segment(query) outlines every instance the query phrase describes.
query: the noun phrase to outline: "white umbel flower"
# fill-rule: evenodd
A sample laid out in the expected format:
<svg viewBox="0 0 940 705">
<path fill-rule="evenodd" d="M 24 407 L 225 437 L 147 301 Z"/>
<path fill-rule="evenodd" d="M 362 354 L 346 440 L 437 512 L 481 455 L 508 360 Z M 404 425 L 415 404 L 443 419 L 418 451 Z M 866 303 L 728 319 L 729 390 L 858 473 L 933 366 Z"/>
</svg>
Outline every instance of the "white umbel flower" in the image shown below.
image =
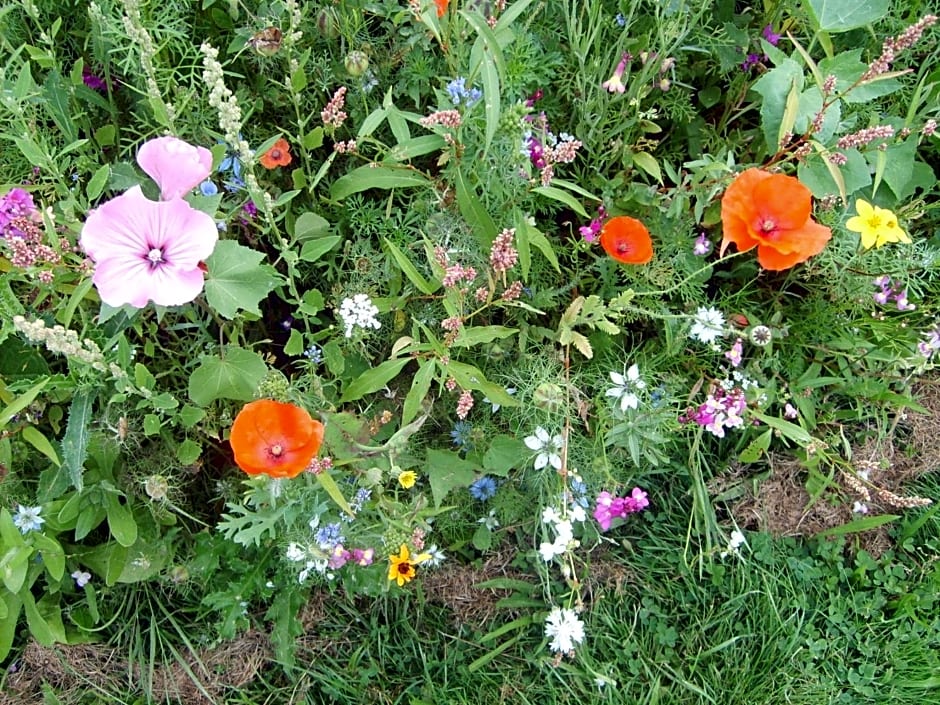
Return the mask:
<svg viewBox="0 0 940 705">
<path fill-rule="evenodd" d="M 617 372 L 610 372 L 610 378 L 615 386 L 606 390 L 605 395 L 619 400 L 620 409 L 623 413 L 629 408 L 634 410 L 638 408 L 639 402 L 637 391 L 644 389 L 646 385 L 644 381 L 640 379 L 638 364 L 633 364 L 627 370 L 625 375 Z"/>
<path fill-rule="evenodd" d="M 533 466 L 538 470 L 550 465 L 557 470 L 561 470 L 562 464 L 560 453 L 563 443 L 562 435 L 551 436 L 543 427 L 539 426 L 535 431 L 534 435 L 525 438 L 524 443 L 530 450 L 538 452 Z"/>
<path fill-rule="evenodd" d="M 702 342 L 708 344 L 713 342 L 724 335 L 725 316 L 719 310 L 713 307 L 699 307 L 694 316 L 694 321 L 689 333 L 689 336 Z"/>
<path fill-rule="evenodd" d="M 584 638 L 584 624 L 577 616 L 574 610 L 567 608 L 561 608 L 555 607 L 546 618 L 545 635 L 552 638 L 549 647 L 553 652 L 565 654 L 573 652 L 576 645 L 581 643 Z"/>
<path fill-rule="evenodd" d="M 340 304 L 339 315 L 342 319 L 345 329 L 345 337 L 351 337 L 355 328 L 369 329 L 367 328 L 379 329 L 381 325 L 376 316 L 380 311 L 373 303 L 369 296 L 365 294 L 357 294 L 353 297 L 344 299 Z"/>
</svg>

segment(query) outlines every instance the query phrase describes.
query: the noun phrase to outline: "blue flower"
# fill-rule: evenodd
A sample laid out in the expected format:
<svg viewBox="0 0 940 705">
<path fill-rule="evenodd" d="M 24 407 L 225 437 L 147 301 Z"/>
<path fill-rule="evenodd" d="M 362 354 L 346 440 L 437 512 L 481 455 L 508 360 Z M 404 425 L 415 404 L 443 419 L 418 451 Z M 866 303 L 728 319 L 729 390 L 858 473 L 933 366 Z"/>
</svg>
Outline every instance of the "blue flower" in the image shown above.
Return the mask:
<svg viewBox="0 0 940 705">
<path fill-rule="evenodd" d="M 42 510 L 42 506 L 28 507 L 18 504 L 17 512 L 13 515 L 12 519 L 15 526 L 20 530 L 22 534 L 26 534 L 32 531 L 39 531 L 45 519 L 40 516 Z"/>
<path fill-rule="evenodd" d="M 466 88 L 466 79 L 463 77 L 458 77 L 447 84 L 446 89 L 454 106 L 458 106 L 463 104 L 467 107 L 471 106 L 482 98 L 482 90 L 475 88 Z"/>
<path fill-rule="evenodd" d="M 458 421 L 450 432 L 451 437 L 454 445 L 468 450 L 473 448 L 473 444 L 471 436 L 472 432 L 472 426 L 469 422 L 463 421 Z"/>
<path fill-rule="evenodd" d="M 487 475 L 483 475 L 472 483 L 469 488 L 469 492 L 473 498 L 481 501 L 485 501 L 491 498 L 496 494 L 497 488 L 496 480 Z"/>
<path fill-rule="evenodd" d="M 332 523 L 318 529 L 315 535 L 315 539 L 320 548 L 324 550 L 330 551 L 336 546 L 344 541 L 344 537 L 341 532 L 341 525 L 338 523 Z"/>
<path fill-rule="evenodd" d="M 209 197 L 214 196 L 218 194 L 218 188 L 215 183 L 209 180 L 207 180 L 202 182 L 199 186 L 200 191 L 203 196 Z"/>
<path fill-rule="evenodd" d="M 570 481 L 570 488 L 572 495 L 572 502 L 586 509 L 590 503 L 587 496 L 587 487 L 583 480 L 575 478 Z"/>
<path fill-rule="evenodd" d="M 323 353 L 321 348 L 316 345 L 312 345 L 304 351 L 303 355 L 309 359 L 313 364 L 320 364 L 323 360 Z"/>
</svg>

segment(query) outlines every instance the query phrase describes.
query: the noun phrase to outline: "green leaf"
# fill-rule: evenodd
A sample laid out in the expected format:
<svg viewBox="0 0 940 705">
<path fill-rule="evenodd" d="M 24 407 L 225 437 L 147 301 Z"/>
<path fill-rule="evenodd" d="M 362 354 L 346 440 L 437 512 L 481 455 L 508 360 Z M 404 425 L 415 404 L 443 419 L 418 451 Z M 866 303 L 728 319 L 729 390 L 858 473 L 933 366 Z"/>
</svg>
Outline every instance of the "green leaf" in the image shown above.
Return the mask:
<svg viewBox="0 0 940 705">
<path fill-rule="evenodd" d="M 267 372 L 267 366 L 258 354 L 238 347 L 230 346 L 224 350 L 224 357 L 214 356 L 206 356 L 202 358 L 199 366 L 192 374 L 189 381 L 189 395 L 193 402 L 200 406 L 205 406 L 217 399 L 230 399 L 245 401 L 253 399 L 258 386 Z"/>
<path fill-rule="evenodd" d="M 745 463 L 753 463 L 758 461 L 768 450 L 772 439 L 772 431 L 768 429 L 749 444 L 739 455 L 738 462 Z"/>
<path fill-rule="evenodd" d="M 893 143 L 888 145 L 885 150 L 874 150 L 879 165 L 883 163 L 880 172 L 884 181 L 895 195 L 899 197 L 904 193 L 913 175 L 917 147 L 915 138 L 910 138 L 900 143 Z M 871 152 L 868 159 L 871 159 Z"/>
<path fill-rule="evenodd" d="M 822 531 L 817 535 L 828 537 L 845 535 L 851 533 L 866 531 L 894 521 L 900 518 L 900 515 L 880 515 L 870 516 L 854 520 L 842 525 L 838 526 Z"/>
<path fill-rule="evenodd" d="M 429 479 L 433 498 L 436 506 L 440 506 L 446 496 L 454 489 L 469 487 L 476 477 L 478 471 L 478 467 L 453 452 L 433 449 L 428 449 L 425 473 Z"/>
<path fill-rule="evenodd" d="M 492 531 L 484 524 L 479 524 L 471 539 L 473 545 L 477 550 L 486 551 L 492 547 Z"/>
<path fill-rule="evenodd" d="M 861 27 L 875 22 L 886 16 L 889 10 L 889 0 L 866 0 L 862 3 L 857 0 L 808 0 L 808 5 L 817 23 L 819 29 L 825 32 L 836 33 L 843 32 Z"/>
<path fill-rule="evenodd" d="M 16 633 L 16 629 L 22 607 L 22 602 L 18 595 L 14 594 L 7 594 L 2 597 L 6 605 L 6 615 L 0 621 L 0 661 L 5 661 L 6 657 L 9 653 Z"/>
<path fill-rule="evenodd" d="M 812 437 L 806 430 L 799 426 L 788 421 L 764 414 L 753 410 L 752 415 L 772 428 L 779 431 L 785 437 L 803 446 L 807 445 L 812 441 Z"/>
<path fill-rule="evenodd" d="M 30 405 L 42 389 L 48 382 L 50 378 L 44 378 L 0 411 L 0 428 L 4 427 L 10 420 L 14 416 Z"/>
<path fill-rule="evenodd" d="M 403 368 L 410 362 L 410 358 L 388 360 L 373 368 L 368 370 L 351 382 L 344 390 L 340 403 L 344 403 L 359 399 L 365 395 L 377 391 L 385 386 L 400 373 Z"/>
<path fill-rule="evenodd" d="M 92 419 L 92 411 L 96 393 L 91 390 L 81 390 L 74 395 L 70 407 L 66 431 L 61 442 L 63 457 L 63 465 L 68 473 L 70 482 L 78 491 L 82 491 L 84 464 L 86 459 Z"/>
<path fill-rule="evenodd" d="M 129 507 L 121 503 L 119 497 L 113 493 L 109 493 L 107 501 L 107 519 L 111 535 L 121 546 L 130 547 L 137 541 L 138 528 Z"/>
<path fill-rule="evenodd" d="M 45 567 L 51 578 L 56 581 L 60 580 L 64 574 L 65 564 L 65 555 L 62 546 L 54 539 L 38 532 L 34 532 L 32 539 L 34 547 L 39 550 Z"/>
<path fill-rule="evenodd" d="M 415 266 L 401 250 L 389 238 L 383 238 L 383 241 L 397 264 L 402 271 L 413 285 L 424 294 L 431 295 L 439 288 L 437 284 L 429 282 L 420 274 Z"/>
<path fill-rule="evenodd" d="M 403 404 L 401 425 L 405 426 L 416 418 L 422 404 L 428 393 L 437 368 L 437 363 L 433 360 L 419 361 L 419 368 L 413 379 L 412 384 Z"/>
<path fill-rule="evenodd" d="M 310 263 L 316 262 L 328 252 L 334 248 L 342 241 L 342 236 L 326 236 L 308 240 L 303 244 L 300 254 L 300 259 Z"/>
<path fill-rule="evenodd" d="M 209 305 L 225 318 L 233 319 L 238 310 L 242 309 L 261 316 L 258 304 L 278 284 L 278 277 L 272 267 L 259 264 L 265 258 L 264 254 L 243 246 L 232 240 L 224 240 L 217 243 L 214 251 L 206 261 L 208 268 L 205 286 L 206 295 Z"/>
<path fill-rule="evenodd" d="M 558 272 L 561 273 L 560 265 L 551 245 L 549 241 L 544 234 L 532 225 L 524 218 L 521 218 L 517 224 L 517 237 L 520 241 L 525 240 L 527 249 L 530 244 L 540 251 Z"/>
<path fill-rule="evenodd" d="M 779 143 L 780 129 L 783 123 L 788 98 L 793 90 L 802 92 L 804 83 L 803 69 L 798 62 L 788 58 L 757 80 L 751 88 L 763 97 L 760 110 L 762 128 L 768 152 L 772 154 L 777 150 Z"/>
<path fill-rule="evenodd" d="M 505 327 L 505 326 L 494 325 L 492 326 L 475 326 L 467 328 L 462 328 L 453 344 L 454 346 L 469 347 L 490 342 L 497 339 L 503 339 L 511 336 L 517 333 L 518 329 Z"/>
<path fill-rule="evenodd" d="M 589 217 L 580 202 L 567 192 L 552 186 L 540 186 L 533 189 L 533 192 L 555 200 L 567 206 L 586 219 Z"/>
<path fill-rule="evenodd" d="M 663 184 L 662 172 L 656 159 L 650 154 L 646 152 L 637 152 L 632 155 L 634 165 L 655 179 L 658 183 Z M 584 218 L 588 216 L 582 211 Z"/>
<path fill-rule="evenodd" d="M 372 189 L 381 189 L 385 190 L 421 186 L 429 186 L 431 182 L 420 172 L 404 167 L 384 166 L 380 165 L 373 167 L 367 165 L 353 170 L 336 180 L 332 185 L 330 191 L 330 196 L 332 200 L 338 201 L 356 193 Z"/>
<path fill-rule="evenodd" d="M 478 368 L 468 364 L 451 360 L 445 367 L 445 371 L 453 377 L 461 388 L 478 391 L 485 395 L 490 401 L 508 407 L 520 406 L 520 402 L 506 392 L 504 388 L 487 380 L 483 374 Z"/>
<path fill-rule="evenodd" d="M 179 419 L 184 428 L 191 428 L 206 416 L 205 410 L 188 404 L 185 404 L 180 410 L 178 414 Z"/>
<path fill-rule="evenodd" d="M 85 189 L 87 198 L 90 202 L 94 201 L 102 194 L 110 174 L 110 165 L 104 165 L 97 169 L 93 176 L 88 182 Z"/>
<path fill-rule="evenodd" d="M 188 466 L 193 465 L 198 459 L 202 452 L 202 446 L 191 439 L 186 439 L 177 447 L 176 456 L 181 465 Z"/>
<path fill-rule="evenodd" d="M 318 126 L 306 134 L 303 139 L 303 145 L 308 150 L 313 150 L 319 148 L 323 143 L 323 138 L 324 132 L 322 126 Z"/>
<path fill-rule="evenodd" d="M 31 445 L 48 458 L 57 466 L 61 465 L 58 455 L 49 440 L 42 433 L 32 426 L 27 426 L 22 429 L 21 436 Z"/>
<path fill-rule="evenodd" d="M 29 567 L 29 560 L 33 552 L 32 548 L 24 545 L 8 547 L 0 557 L 0 576 L 7 589 L 13 593 L 18 593 L 25 582 Z"/>
<path fill-rule="evenodd" d="M 293 237 L 299 241 L 304 241 L 309 239 L 320 238 L 328 234 L 331 226 L 327 220 L 318 214 L 311 212 L 304 212 L 295 221 L 293 229 Z"/>
<path fill-rule="evenodd" d="M 351 516 L 356 515 L 348 503 L 335 480 L 326 470 L 315 475 L 317 481 L 342 511 Z"/>
<path fill-rule="evenodd" d="M 504 435 L 496 435 L 483 457 L 483 467 L 488 473 L 502 477 L 506 477 L 511 469 L 518 468 L 527 460 L 529 453 L 524 443 L 515 437 Z"/>
<path fill-rule="evenodd" d="M 499 231 L 495 223 L 480 201 L 475 190 L 462 171 L 456 171 L 455 187 L 457 204 L 461 214 L 468 224 L 474 229 L 477 240 L 484 248 L 488 249 L 496 237 Z"/>
</svg>

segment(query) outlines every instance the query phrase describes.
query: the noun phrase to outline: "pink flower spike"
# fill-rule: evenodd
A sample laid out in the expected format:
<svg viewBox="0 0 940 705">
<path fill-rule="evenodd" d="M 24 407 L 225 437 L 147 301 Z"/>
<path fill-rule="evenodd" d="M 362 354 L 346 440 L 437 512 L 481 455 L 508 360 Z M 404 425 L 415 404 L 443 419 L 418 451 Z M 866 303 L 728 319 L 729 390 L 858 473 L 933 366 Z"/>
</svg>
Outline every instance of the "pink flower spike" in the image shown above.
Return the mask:
<svg viewBox="0 0 940 705">
<path fill-rule="evenodd" d="M 175 137 L 167 136 L 150 140 L 143 144 L 137 154 L 138 165 L 161 187 L 161 199 L 166 200 L 183 196 L 208 177 L 212 168 L 212 154 L 208 149 L 191 145 Z"/>
<path fill-rule="evenodd" d="M 103 302 L 116 308 L 126 304 L 139 308 L 145 307 L 150 300 L 161 306 L 179 305 L 192 301 L 203 289 L 204 277 L 200 262 L 211 255 L 218 239 L 218 232 L 214 220 L 208 215 L 194 209 L 180 198 L 159 202 L 149 201 L 137 185 L 123 194 L 107 202 L 90 213 L 82 229 L 80 245 L 96 264 L 93 281 Z"/>
</svg>

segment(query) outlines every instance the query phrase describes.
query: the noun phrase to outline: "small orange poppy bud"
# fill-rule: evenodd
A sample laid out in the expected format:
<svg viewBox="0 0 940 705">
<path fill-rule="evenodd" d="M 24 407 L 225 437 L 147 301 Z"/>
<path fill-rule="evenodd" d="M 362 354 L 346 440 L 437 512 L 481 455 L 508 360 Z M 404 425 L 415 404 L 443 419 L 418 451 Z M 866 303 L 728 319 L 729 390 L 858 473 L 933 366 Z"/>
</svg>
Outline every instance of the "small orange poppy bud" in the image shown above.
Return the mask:
<svg viewBox="0 0 940 705">
<path fill-rule="evenodd" d="M 637 219 L 627 216 L 617 216 L 607 221 L 601 229 L 600 240 L 601 245 L 608 255 L 619 262 L 627 264 L 646 264 L 653 258 L 652 240 L 646 227 Z"/>
<path fill-rule="evenodd" d="M 273 478 L 292 478 L 304 471 L 319 450 L 323 440 L 324 428 L 322 423 L 313 419 L 306 410 L 292 404 L 263 399 L 246 404 L 238 414 L 232 426 L 229 439 L 236 461 L 240 468 L 250 475 L 265 474 Z"/>
</svg>

